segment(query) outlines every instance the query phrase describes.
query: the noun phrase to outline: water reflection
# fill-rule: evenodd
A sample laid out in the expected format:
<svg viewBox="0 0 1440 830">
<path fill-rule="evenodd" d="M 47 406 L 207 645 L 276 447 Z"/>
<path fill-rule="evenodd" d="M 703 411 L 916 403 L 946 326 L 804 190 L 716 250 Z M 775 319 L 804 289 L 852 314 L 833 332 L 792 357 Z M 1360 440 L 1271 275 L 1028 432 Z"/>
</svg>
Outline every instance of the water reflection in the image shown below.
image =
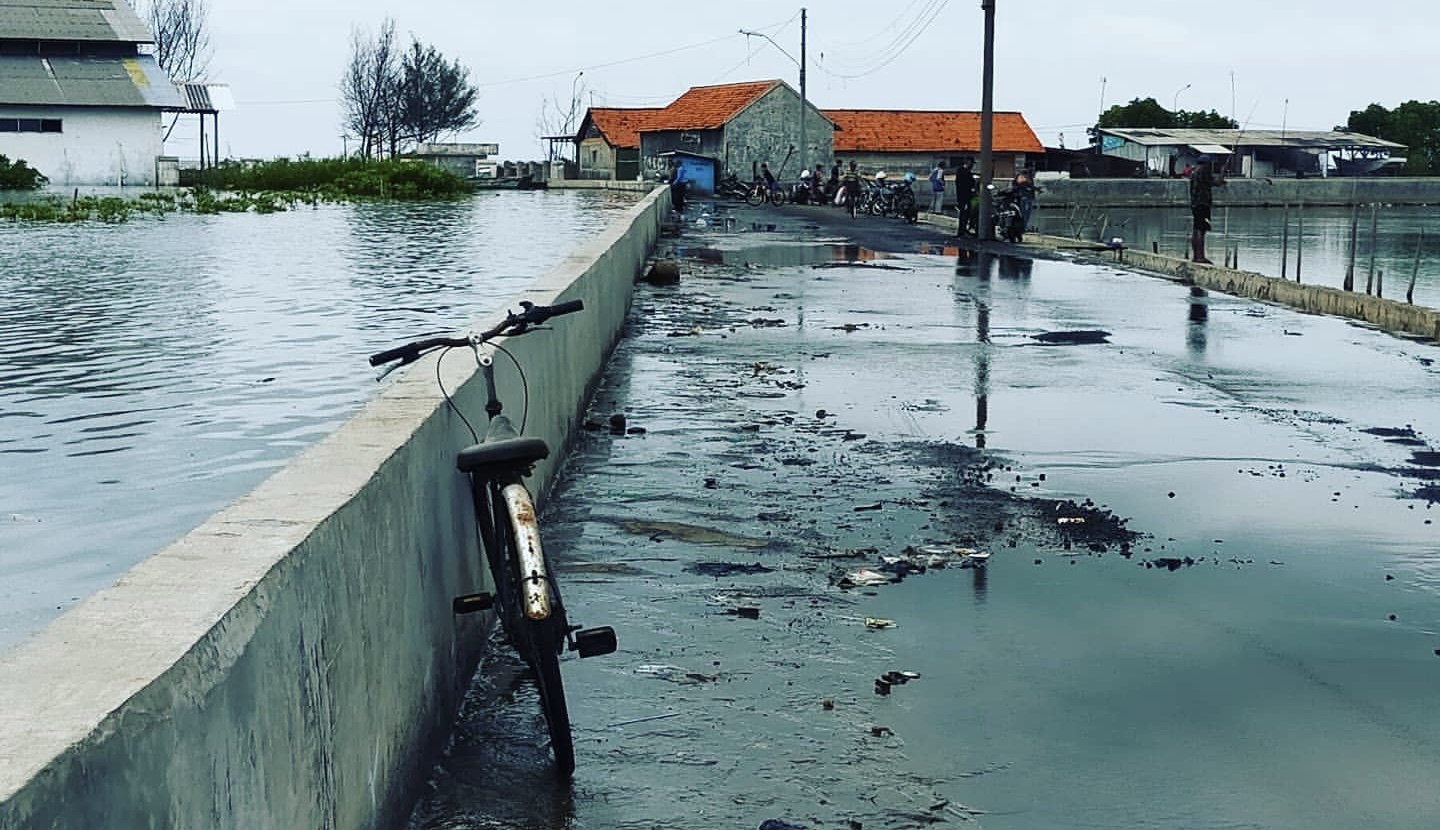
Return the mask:
<svg viewBox="0 0 1440 830">
<path fill-rule="evenodd" d="M 1187 349 L 1193 357 L 1203 357 L 1208 347 L 1208 293 L 1199 286 L 1192 286 L 1190 290 L 1191 300 L 1188 313 L 1189 324 L 1187 328 L 1186 341 Z"/>
<path fill-rule="evenodd" d="M 0 454 L 6 474 L 0 482 L 0 649 L 5 648 L 245 492 L 353 413 L 376 387 L 362 355 L 412 335 L 463 327 L 552 265 L 634 202 L 634 196 L 570 191 L 504 194 L 433 204 L 325 206 L 271 215 L 137 217 L 122 225 L 0 223 Z"/>
</svg>

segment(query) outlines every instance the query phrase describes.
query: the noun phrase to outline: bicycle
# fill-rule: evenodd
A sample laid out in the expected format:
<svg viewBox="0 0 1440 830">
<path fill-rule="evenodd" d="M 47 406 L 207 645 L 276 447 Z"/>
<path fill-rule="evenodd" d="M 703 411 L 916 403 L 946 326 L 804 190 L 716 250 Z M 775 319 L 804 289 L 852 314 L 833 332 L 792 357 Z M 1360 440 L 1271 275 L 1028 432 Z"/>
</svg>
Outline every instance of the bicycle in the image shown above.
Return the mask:
<svg viewBox="0 0 1440 830">
<path fill-rule="evenodd" d="M 768 201 L 777 206 L 782 206 L 787 203 L 788 197 L 783 187 L 778 183 L 773 187 L 768 186 L 764 181 L 757 181 L 752 185 L 746 201 L 752 206 L 760 206 Z"/>
<path fill-rule="evenodd" d="M 453 598 L 452 612 L 462 614 L 495 609 L 507 643 L 524 659 L 534 675 L 558 773 L 568 779 L 575 767 L 573 739 L 559 665 L 559 654 L 568 647 L 582 658 L 613 653 L 617 644 L 613 628 L 607 626 L 585 629 L 569 624 L 555 576 L 543 549 L 533 501 L 522 479 L 532 473 L 533 465 L 549 456 L 549 447 L 541 437 L 522 437 L 505 414 L 496 391 L 493 356 L 480 353 L 480 347 L 499 337 L 515 337 L 535 331 L 549 319 L 582 310 L 583 302 L 577 300 L 546 307 L 523 301 L 521 313 L 509 312 L 502 322 L 474 336 L 425 338 L 369 356 L 371 367 L 398 361 L 387 373 L 437 349 L 471 348 L 476 354 L 486 387 L 488 424 L 484 437 L 457 453 L 456 467 L 469 478 L 479 538 L 492 580 L 494 592 L 478 592 Z M 455 410 L 473 434 L 474 428 L 459 410 Z M 446 402 L 455 407 L 447 392 Z"/>
</svg>

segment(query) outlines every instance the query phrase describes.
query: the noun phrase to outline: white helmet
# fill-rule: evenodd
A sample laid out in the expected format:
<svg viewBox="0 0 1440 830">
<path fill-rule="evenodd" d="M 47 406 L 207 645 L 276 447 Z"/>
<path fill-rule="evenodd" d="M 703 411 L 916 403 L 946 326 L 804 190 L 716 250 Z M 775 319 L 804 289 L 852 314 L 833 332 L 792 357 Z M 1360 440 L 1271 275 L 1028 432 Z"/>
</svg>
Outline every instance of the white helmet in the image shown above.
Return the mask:
<svg viewBox="0 0 1440 830">
<path fill-rule="evenodd" d="M 887 176 L 886 172 L 882 170 L 876 173 L 875 176 L 875 180 L 884 180 Z"/>
<path fill-rule="evenodd" d="M 806 169 L 801 172 L 800 177 L 802 179 L 809 179 L 812 175 L 810 170 Z"/>
</svg>

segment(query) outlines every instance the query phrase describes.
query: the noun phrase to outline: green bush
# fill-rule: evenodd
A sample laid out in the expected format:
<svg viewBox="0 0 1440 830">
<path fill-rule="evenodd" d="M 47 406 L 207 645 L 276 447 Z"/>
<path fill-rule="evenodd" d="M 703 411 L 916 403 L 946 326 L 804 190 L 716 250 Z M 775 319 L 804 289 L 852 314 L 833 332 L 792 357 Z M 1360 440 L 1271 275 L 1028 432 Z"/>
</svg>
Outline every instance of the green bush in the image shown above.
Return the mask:
<svg viewBox="0 0 1440 830">
<path fill-rule="evenodd" d="M 11 162 L 6 155 L 0 154 L 0 190 L 8 189 L 15 190 L 36 190 L 48 182 L 48 178 L 32 168 L 21 158 Z"/>
<path fill-rule="evenodd" d="M 377 161 L 350 158 L 346 159 L 310 159 L 295 161 L 285 159 L 256 163 L 226 162 L 204 172 L 203 181 L 208 189 L 235 192 L 268 191 L 302 195 L 308 200 L 320 198 L 339 201 L 358 199 L 382 198 L 414 200 L 452 197 L 468 192 L 470 188 L 463 178 L 436 167 L 419 162 L 393 159 Z"/>
</svg>

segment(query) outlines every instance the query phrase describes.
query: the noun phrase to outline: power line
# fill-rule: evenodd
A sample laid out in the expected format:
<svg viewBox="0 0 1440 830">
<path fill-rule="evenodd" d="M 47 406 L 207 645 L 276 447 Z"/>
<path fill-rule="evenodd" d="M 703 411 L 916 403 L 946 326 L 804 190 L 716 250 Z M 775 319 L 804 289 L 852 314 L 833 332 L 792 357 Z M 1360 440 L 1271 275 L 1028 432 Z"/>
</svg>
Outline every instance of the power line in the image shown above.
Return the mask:
<svg viewBox="0 0 1440 830">
<path fill-rule="evenodd" d="M 850 73 L 832 71 L 823 61 L 816 61 L 822 70 L 833 77 L 845 80 L 861 78 L 879 71 L 904 54 L 908 49 L 931 25 L 948 4 L 949 0 L 931 0 L 930 5 L 921 11 L 919 16 L 898 35 L 887 48 L 891 50 L 889 54 L 884 56 L 880 63 L 862 71 Z"/>
</svg>

